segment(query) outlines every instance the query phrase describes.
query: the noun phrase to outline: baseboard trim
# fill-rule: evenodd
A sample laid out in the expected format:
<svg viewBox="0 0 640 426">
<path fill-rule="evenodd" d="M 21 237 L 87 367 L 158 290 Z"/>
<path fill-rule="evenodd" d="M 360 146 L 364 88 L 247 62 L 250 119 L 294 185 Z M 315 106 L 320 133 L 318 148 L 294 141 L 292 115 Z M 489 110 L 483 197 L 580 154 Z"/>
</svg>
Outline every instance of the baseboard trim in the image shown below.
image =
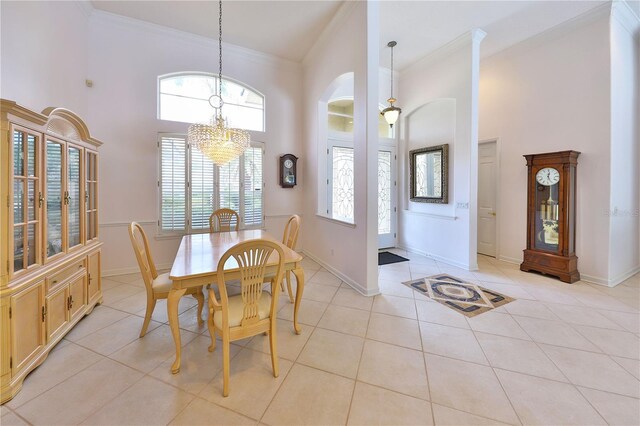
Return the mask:
<svg viewBox="0 0 640 426">
<path fill-rule="evenodd" d="M 615 278 L 609 279 L 581 274 L 581 281 L 583 281 L 612 288 L 616 286 L 632 276 L 640 272 L 640 265 L 635 267 Z"/>
<path fill-rule="evenodd" d="M 355 290 L 359 293 L 365 296 L 374 296 L 380 294 L 379 289 L 376 282 L 376 288 L 371 290 L 362 287 L 362 286 L 352 279 L 325 262 L 315 255 L 305 250 L 301 250 L 303 254 L 319 264 L 333 274 L 337 276 Z"/>
<path fill-rule="evenodd" d="M 450 259 L 446 257 L 437 255 L 409 246 L 403 245 L 399 245 L 398 248 L 405 250 L 409 252 L 417 254 L 434 259 L 434 260 L 438 261 L 463 269 L 470 271 L 478 270 L 477 264 L 474 268 L 470 265 L 466 264 Z"/>
<path fill-rule="evenodd" d="M 499 262 L 500 261 L 502 261 L 513 264 L 517 264 L 518 265 L 522 263 L 523 259 L 514 258 L 506 256 L 500 255 L 498 257 Z"/>
</svg>

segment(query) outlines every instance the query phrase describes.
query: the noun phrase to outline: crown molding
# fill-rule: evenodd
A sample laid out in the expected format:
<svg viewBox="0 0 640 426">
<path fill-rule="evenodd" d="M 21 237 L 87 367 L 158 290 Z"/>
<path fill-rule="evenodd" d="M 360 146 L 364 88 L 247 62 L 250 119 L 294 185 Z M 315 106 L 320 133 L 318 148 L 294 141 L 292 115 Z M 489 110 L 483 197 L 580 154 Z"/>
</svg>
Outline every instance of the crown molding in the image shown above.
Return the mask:
<svg viewBox="0 0 640 426">
<path fill-rule="evenodd" d="M 79 8 L 85 16 L 85 17 L 89 18 L 92 14 L 94 10 L 93 6 L 89 0 L 77 0 L 73 1 L 74 4 L 79 7 Z"/>
<path fill-rule="evenodd" d="M 622 0 L 613 0 L 611 7 L 611 14 L 612 20 L 616 20 L 624 28 L 634 37 L 640 37 L 640 17 L 637 16 L 626 1 Z"/>
<path fill-rule="evenodd" d="M 425 56 L 400 70 L 399 72 L 401 76 L 411 72 L 419 67 L 427 66 L 439 62 L 444 58 L 464 48 L 474 44 L 478 44 L 483 40 L 486 35 L 485 31 L 476 28 L 463 34 L 446 44 L 431 52 Z"/>
<path fill-rule="evenodd" d="M 611 3 L 607 2 L 584 13 L 561 23 L 517 43 L 487 55 L 481 55 L 481 61 L 508 56 L 523 49 L 528 50 L 549 42 L 568 34 L 579 28 L 597 21 L 597 20 L 609 17 L 611 13 Z"/>
<path fill-rule="evenodd" d="M 344 1 L 329 23 L 325 27 L 317 40 L 304 57 L 301 62 L 303 67 L 307 66 L 309 62 L 316 54 L 316 52 L 327 44 L 330 38 L 343 23 L 348 18 L 355 8 L 358 2 L 354 1 Z"/>
<path fill-rule="evenodd" d="M 152 23 L 100 10 L 94 9 L 91 15 L 91 19 L 96 21 L 96 23 L 102 22 L 109 23 L 141 31 L 150 34 L 172 38 L 172 39 L 186 44 L 199 46 L 206 50 L 217 49 L 218 41 L 210 38 Z M 294 61 L 248 48 L 223 42 L 224 53 L 244 58 L 253 62 L 297 71 L 301 69 L 301 64 Z"/>
</svg>

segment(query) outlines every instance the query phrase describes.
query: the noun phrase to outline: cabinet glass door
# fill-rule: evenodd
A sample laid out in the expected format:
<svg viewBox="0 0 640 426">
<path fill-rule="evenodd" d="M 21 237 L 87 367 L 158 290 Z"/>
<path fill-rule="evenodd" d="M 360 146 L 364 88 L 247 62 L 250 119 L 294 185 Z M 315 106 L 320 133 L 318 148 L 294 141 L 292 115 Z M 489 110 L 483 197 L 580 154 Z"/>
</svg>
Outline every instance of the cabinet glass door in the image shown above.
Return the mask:
<svg viewBox="0 0 640 426">
<path fill-rule="evenodd" d="M 537 172 L 535 186 L 535 248 L 539 250 L 544 250 L 554 252 L 558 252 L 560 239 L 559 230 L 560 210 L 559 212 L 559 194 L 560 182 L 549 177 L 549 175 L 556 176 L 559 180 L 559 173 L 555 168 L 544 168 Z"/>
<path fill-rule="evenodd" d="M 13 138 L 12 152 L 13 162 L 13 183 L 12 187 L 13 195 L 13 272 L 18 272 L 40 262 L 40 257 L 38 252 L 39 242 L 39 223 L 40 219 L 39 210 L 40 185 L 39 178 L 39 138 L 22 130 L 14 129 L 12 134 Z"/>
<path fill-rule="evenodd" d="M 51 257 L 63 251 L 63 188 L 64 184 L 63 177 L 63 159 L 64 149 L 63 144 L 52 140 L 47 140 L 46 145 L 46 211 L 47 245 L 46 249 L 47 257 Z"/>
<path fill-rule="evenodd" d="M 97 237 L 97 154 L 87 150 L 86 153 L 86 171 L 85 198 L 86 220 L 86 237 L 87 243 Z"/>
<path fill-rule="evenodd" d="M 70 145 L 67 152 L 67 191 L 65 198 L 65 202 L 67 205 L 67 240 L 69 249 L 81 244 L 82 215 L 81 188 L 81 162 L 82 154 L 81 149 Z"/>
</svg>

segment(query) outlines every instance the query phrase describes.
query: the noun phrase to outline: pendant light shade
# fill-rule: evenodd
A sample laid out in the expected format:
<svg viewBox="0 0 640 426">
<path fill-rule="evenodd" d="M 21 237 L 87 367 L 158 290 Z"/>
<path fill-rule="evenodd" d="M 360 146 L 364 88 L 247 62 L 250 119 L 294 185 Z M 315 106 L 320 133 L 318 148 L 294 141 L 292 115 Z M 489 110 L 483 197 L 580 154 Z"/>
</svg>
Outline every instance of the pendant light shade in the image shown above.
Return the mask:
<svg viewBox="0 0 640 426">
<path fill-rule="evenodd" d="M 393 96 L 393 73 L 394 75 L 393 66 L 393 48 L 397 45 L 397 41 L 391 41 L 386 45 L 391 48 L 391 95 L 388 100 L 389 106 L 381 111 L 381 113 L 384 117 L 386 121 L 392 128 L 398 119 L 401 112 L 400 108 L 395 106 L 394 104 L 397 100 Z"/>
<path fill-rule="evenodd" d="M 216 164 L 220 166 L 228 163 L 243 154 L 250 146 L 250 136 L 248 132 L 241 129 L 229 128 L 227 121 L 223 118 L 222 109 L 224 102 L 221 97 L 222 75 L 222 0 L 219 0 L 219 68 L 217 92 L 208 99 L 210 104 L 216 111 L 208 123 L 199 123 L 193 124 L 189 127 L 187 137 L 188 142 Z"/>
</svg>

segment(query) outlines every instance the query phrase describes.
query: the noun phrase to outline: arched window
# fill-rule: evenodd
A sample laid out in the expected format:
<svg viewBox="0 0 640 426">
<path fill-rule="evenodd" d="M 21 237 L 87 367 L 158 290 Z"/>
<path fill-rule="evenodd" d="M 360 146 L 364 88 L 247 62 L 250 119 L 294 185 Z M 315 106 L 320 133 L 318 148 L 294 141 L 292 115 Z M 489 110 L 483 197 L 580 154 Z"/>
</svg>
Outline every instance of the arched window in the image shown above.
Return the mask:
<svg viewBox="0 0 640 426">
<path fill-rule="evenodd" d="M 182 73 L 165 75 L 158 78 L 158 119 L 190 123 L 199 122 L 208 122 L 215 111 L 209 103 L 209 98 L 217 93 L 218 83 L 218 77 L 210 74 L 202 73 Z M 222 77 L 221 95 L 224 101 L 223 114 L 228 120 L 229 126 L 254 131 L 265 131 L 264 110 L 264 96 L 258 92 L 242 84 Z"/>
</svg>

